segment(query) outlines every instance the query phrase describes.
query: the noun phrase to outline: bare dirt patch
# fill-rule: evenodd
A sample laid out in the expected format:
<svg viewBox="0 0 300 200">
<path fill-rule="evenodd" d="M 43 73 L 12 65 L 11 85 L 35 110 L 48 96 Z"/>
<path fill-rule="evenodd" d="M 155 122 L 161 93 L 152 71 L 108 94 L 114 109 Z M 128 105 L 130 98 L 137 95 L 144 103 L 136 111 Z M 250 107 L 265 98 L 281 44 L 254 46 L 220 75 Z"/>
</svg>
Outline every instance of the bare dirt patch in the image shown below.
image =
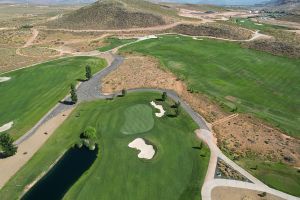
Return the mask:
<svg viewBox="0 0 300 200">
<path fill-rule="evenodd" d="M 212 200 L 257 200 L 285 200 L 281 198 L 273 195 L 271 194 L 265 194 L 265 196 L 262 194 L 263 192 L 252 190 L 239 188 L 227 187 L 217 187 L 212 190 Z"/>
<path fill-rule="evenodd" d="M 284 137 L 283 133 L 276 129 L 272 128 L 261 121 L 251 116 L 244 114 L 240 114 L 235 117 L 228 117 L 233 114 L 224 112 L 218 104 L 203 94 L 197 93 L 192 93 L 182 81 L 170 72 L 162 69 L 158 61 L 154 58 L 137 55 L 128 55 L 123 64 L 116 70 L 103 79 L 102 92 L 109 93 L 120 91 L 123 89 L 138 88 L 142 87 L 147 88 L 161 88 L 175 90 L 192 108 L 205 117 L 208 122 L 220 121 L 223 123 L 217 123 L 213 128 L 219 142 L 219 146 L 228 150 L 237 156 L 245 156 L 250 154 L 256 155 L 265 160 L 275 161 L 281 161 L 295 166 L 299 166 L 300 156 L 300 141 L 291 137 Z M 227 97 L 233 100 L 233 97 Z"/>
<path fill-rule="evenodd" d="M 249 155 L 273 161 L 281 161 L 296 166 L 300 166 L 300 141 L 294 138 L 286 136 L 276 129 L 261 123 L 261 121 L 251 116 L 245 114 L 241 114 L 237 117 L 229 120 L 215 125 L 214 128 L 215 133 L 217 133 L 218 142 L 218 146 L 222 149 L 227 149 L 237 157 L 248 157 Z"/>
</svg>

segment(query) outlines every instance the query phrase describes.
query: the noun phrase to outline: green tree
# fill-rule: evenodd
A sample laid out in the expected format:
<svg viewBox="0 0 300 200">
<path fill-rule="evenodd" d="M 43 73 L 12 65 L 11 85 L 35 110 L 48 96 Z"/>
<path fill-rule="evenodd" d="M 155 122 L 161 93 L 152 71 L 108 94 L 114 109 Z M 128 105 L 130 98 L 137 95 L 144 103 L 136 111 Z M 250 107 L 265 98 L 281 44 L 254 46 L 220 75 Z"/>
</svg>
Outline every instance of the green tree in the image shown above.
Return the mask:
<svg viewBox="0 0 300 200">
<path fill-rule="evenodd" d="M 93 127 L 89 126 L 87 127 L 86 127 L 83 133 L 83 135 L 82 135 L 84 139 L 87 139 L 92 140 L 96 138 L 96 129 Z"/>
<path fill-rule="evenodd" d="M 92 78 L 92 73 L 91 68 L 88 64 L 85 69 L 86 71 L 86 79 L 89 80 Z"/>
<path fill-rule="evenodd" d="M 71 99 L 72 103 L 76 104 L 78 100 L 77 94 L 76 93 L 76 89 L 74 85 L 75 84 L 71 84 L 71 88 L 70 86 L 71 90 L 70 91 Z"/>
<path fill-rule="evenodd" d="M 122 89 L 122 96 L 125 96 L 127 92 L 125 89 Z"/>
<path fill-rule="evenodd" d="M 179 108 L 181 104 L 179 100 L 177 103 L 176 101 L 173 107 L 175 108 Z"/>
<path fill-rule="evenodd" d="M 175 116 L 178 117 L 180 113 L 180 107 L 176 107 L 175 110 Z"/>
<path fill-rule="evenodd" d="M 14 142 L 12 138 L 9 134 L 5 133 L 4 133 L 0 135 L 0 152 L 4 157 L 8 157 L 14 155 L 17 151 L 17 147 L 12 143 Z"/>
<path fill-rule="evenodd" d="M 163 92 L 162 97 L 162 101 L 165 101 L 167 98 L 167 92 Z"/>
</svg>

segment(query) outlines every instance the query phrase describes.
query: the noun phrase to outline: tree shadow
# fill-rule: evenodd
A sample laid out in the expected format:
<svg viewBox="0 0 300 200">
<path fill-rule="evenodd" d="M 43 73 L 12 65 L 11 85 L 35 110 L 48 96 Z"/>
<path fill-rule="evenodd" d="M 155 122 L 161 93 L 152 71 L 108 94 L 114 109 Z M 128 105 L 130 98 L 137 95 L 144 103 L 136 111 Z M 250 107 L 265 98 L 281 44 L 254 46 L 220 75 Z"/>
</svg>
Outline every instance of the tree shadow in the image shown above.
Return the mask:
<svg viewBox="0 0 300 200">
<path fill-rule="evenodd" d="M 202 148 L 203 147 L 195 146 L 191 148 L 194 148 L 192 149 L 201 150 Z"/>
<path fill-rule="evenodd" d="M 80 82 L 84 82 L 89 81 L 87 79 L 77 78 L 79 79 L 75 79 Z"/>
<path fill-rule="evenodd" d="M 177 116 L 173 114 L 167 114 L 166 116 L 170 118 L 176 118 Z"/>
<path fill-rule="evenodd" d="M 71 101 L 63 100 L 65 101 L 59 101 L 59 103 L 66 105 L 73 105 L 75 104 Z"/>
<path fill-rule="evenodd" d="M 5 153 L 0 152 L 0 159 L 4 159 L 8 157 L 10 157 L 4 154 Z"/>
<path fill-rule="evenodd" d="M 162 102 L 164 100 L 161 98 L 157 98 L 154 100 Z"/>
</svg>

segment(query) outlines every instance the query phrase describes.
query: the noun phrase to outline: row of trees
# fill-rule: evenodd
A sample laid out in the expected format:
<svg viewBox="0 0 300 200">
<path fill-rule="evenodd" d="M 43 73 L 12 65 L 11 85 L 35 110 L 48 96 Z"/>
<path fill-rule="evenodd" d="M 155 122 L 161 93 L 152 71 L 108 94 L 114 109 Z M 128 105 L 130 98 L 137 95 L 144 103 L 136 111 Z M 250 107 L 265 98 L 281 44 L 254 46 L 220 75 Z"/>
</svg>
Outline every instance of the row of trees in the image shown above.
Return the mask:
<svg viewBox="0 0 300 200">
<path fill-rule="evenodd" d="M 4 133 L 0 135 L 0 156 L 3 157 L 8 157 L 14 155 L 17 151 L 17 145 L 16 147 L 13 143 L 14 141 L 12 137 L 7 133 Z"/>
<path fill-rule="evenodd" d="M 74 104 L 76 104 L 78 100 L 76 89 L 75 85 L 73 84 L 71 84 L 70 88 L 71 102 Z M 90 66 L 88 64 L 85 69 L 85 74 L 86 80 L 90 80 L 92 77 L 92 71 Z"/>
</svg>

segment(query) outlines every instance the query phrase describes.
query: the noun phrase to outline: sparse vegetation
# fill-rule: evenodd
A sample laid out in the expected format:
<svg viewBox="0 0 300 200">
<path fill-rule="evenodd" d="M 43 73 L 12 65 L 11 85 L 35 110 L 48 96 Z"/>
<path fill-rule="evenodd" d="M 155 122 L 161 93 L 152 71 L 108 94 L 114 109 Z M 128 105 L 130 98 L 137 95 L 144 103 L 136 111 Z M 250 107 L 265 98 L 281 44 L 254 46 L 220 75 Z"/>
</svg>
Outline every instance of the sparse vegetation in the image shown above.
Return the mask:
<svg viewBox="0 0 300 200">
<path fill-rule="evenodd" d="M 66 15 L 59 19 L 46 23 L 47 26 L 53 28 L 85 29 L 121 29 L 141 27 L 147 27 L 161 25 L 165 24 L 166 22 L 160 14 L 163 9 L 158 5 L 148 2 L 141 0 L 124 0 L 120 1 L 110 0 L 103 1 L 98 1 L 93 4 L 79 9 Z"/>
<path fill-rule="evenodd" d="M 214 23 L 209 23 L 211 24 L 195 25 L 191 25 L 185 24 L 179 25 L 171 29 L 172 32 L 188 35 L 197 36 L 208 36 L 224 38 L 228 39 L 241 40 L 250 39 L 253 33 L 249 30 L 237 27 L 224 24 Z"/>
</svg>

